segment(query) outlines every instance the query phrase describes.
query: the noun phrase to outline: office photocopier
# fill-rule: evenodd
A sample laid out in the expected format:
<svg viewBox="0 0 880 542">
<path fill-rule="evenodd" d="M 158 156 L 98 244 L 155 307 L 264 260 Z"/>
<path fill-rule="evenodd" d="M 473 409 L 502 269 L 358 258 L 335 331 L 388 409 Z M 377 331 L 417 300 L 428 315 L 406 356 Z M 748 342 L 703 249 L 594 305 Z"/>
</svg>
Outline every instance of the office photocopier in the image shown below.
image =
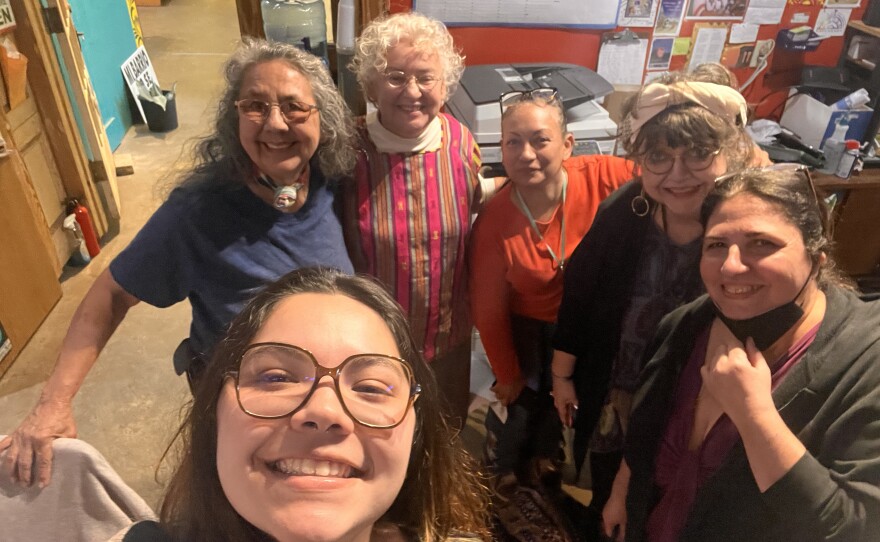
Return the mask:
<svg viewBox="0 0 880 542">
<path fill-rule="evenodd" d="M 542 87 L 555 87 L 562 99 L 569 131 L 573 133 L 576 141 L 574 154 L 612 153 L 618 126 L 610 119 L 608 112 L 595 100 L 613 92 L 613 86 L 593 71 L 575 64 L 552 64 L 503 64 L 470 66 L 465 69 L 459 88 L 447 103 L 447 111 L 470 129 L 481 148 L 484 164 L 497 164 L 501 163 L 500 136 L 501 111 L 499 101 L 501 95 L 510 91 L 524 91 Z"/>
</svg>

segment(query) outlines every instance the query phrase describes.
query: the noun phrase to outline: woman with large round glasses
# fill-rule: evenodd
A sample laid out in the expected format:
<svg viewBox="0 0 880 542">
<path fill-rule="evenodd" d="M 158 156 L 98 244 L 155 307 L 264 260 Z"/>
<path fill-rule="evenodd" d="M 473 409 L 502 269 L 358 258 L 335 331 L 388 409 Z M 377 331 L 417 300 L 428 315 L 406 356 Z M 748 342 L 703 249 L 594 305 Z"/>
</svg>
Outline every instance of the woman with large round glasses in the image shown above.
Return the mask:
<svg viewBox="0 0 880 542">
<path fill-rule="evenodd" d="M 551 387 L 549 369 L 552 352 L 550 342 L 563 285 L 563 273 L 568 273 L 567 260 L 590 227 L 600 202 L 633 176 L 633 164 L 621 158 L 601 155 L 572 157 L 574 136 L 567 131 L 562 101 L 555 88 L 541 88 L 526 92 L 512 92 L 500 97 L 502 162 L 509 181 L 485 207 L 475 223 L 470 250 L 470 287 L 472 314 L 497 382 L 491 390 L 508 411 L 504 424 L 492 409 L 486 418 L 488 459 L 496 474 L 508 481 L 514 473 L 524 485 L 534 483 L 532 473 L 556 475 L 561 457 L 561 426 L 549 393 Z"/>
<path fill-rule="evenodd" d="M 452 37 L 442 23 L 417 13 L 401 13 L 371 22 L 360 35 L 352 65 L 366 98 L 378 109 L 359 120 L 360 150 L 352 184 L 344 187 L 343 225 L 349 253 L 356 270 L 375 276 L 384 283 L 407 312 L 417 341 L 434 370 L 440 387 L 450 404 L 455 423 L 461 425 L 468 415 L 471 323 L 467 310 L 465 252 L 472 214 L 482 196 L 479 179 L 480 155 L 474 138 L 465 126 L 440 110 L 445 100 L 454 92 L 463 71 L 463 58 L 454 48 Z"/>
<path fill-rule="evenodd" d="M 626 508 L 626 516 L 617 516 L 618 540 L 642 541 L 861 541 L 876 540 L 880 525 L 880 303 L 864 303 L 835 270 L 829 253 L 828 213 L 805 171 L 765 169 L 732 174 L 719 180 L 703 206 L 702 219 L 705 229 L 699 270 L 708 294 L 666 316 L 651 346 L 630 419 L 624 462 L 610 502 Z"/>
<path fill-rule="evenodd" d="M 260 293 L 234 321 L 196 391 L 181 433 L 181 462 L 173 476 L 161 508 L 160 523 L 138 523 L 129 532 L 158 532 L 176 542 L 250 541 L 367 542 L 371 540 L 440 542 L 458 536 L 486 537 L 486 489 L 480 484 L 475 466 L 444 419 L 433 377 L 410 333 L 405 315 L 383 287 L 371 280 L 325 269 L 303 269 L 289 274 Z M 162 539 L 132 537 L 133 542 Z"/>
<path fill-rule="evenodd" d="M 591 229 L 575 251 L 566 273 L 557 329 L 554 337 L 553 394 L 558 414 L 566 424 L 575 426 L 575 459 L 579 468 L 589 447 L 593 499 L 590 506 L 597 515 L 606 501 L 620 461 L 630 402 L 642 365 L 642 355 L 661 317 L 683 303 L 693 300 L 702 292 L 697 265 L 703 228 L 698 216 L 700 208 L 715 179 L 730 168 L 739 169 L 752 161 L 754 146 L 744 130 L 747 108 L 743 97 L 728 86 L 698 81 L 686 74 L 672 74 L 645 86 L 625 106 L 619 141 L 641 170 L 634 182 L 615 193 L 602 206 Z"/>
<path fill-rule="evenodd" d="M 190 334 L 173 355 L 176 373 L 185 373 L 194 386 L 223 330 L 258 288 L 303 265 L 328 265 L 352 272 L 339 223 L 333 211 L 333 196 L 326 178 L 348 174 L 354 162 L 353 128 L 347 108 L 320 60 L 290 45 L 251 40 L 242 44 L 225 64 L 226 87 L 218 106 L 214 133 L 196 144 L 194 168 L 182 174 L 182 181 L 131 242 L 95 281 L 73 318 L 53 372 L 32 412 L 12 435 L 0 443 L 0 450 L 8 449 L 3 471 L 23 484 L 49 483 L 53 439 L 77 436 L 70 403 L 102 349 L 131 307 L 142 301 L 161 308 L 188 299 L 193 309 Z"/>
</svg>

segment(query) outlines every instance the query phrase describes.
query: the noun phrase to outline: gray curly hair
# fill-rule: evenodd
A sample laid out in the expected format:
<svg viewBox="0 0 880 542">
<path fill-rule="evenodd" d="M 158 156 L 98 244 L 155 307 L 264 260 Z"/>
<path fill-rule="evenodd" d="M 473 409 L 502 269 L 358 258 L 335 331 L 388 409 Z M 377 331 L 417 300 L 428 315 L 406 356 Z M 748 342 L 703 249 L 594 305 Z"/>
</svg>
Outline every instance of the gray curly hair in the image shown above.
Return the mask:
<svg viewBox="0 0 880 542">
<path fill-rule="evenodd" d="M 443 23 L 415 12 L 409 12 L 392 15 L 372 21 L 363 31 L 357 42 L 355 55 L 349 67 L 356 75 L 359 83 L 365 94 L 378 75 L 384 73 L 387 68 L 387 51 L 402 42 L 410 42 L 415 49 L 429 54 L 436 53 L 440 61 L 446 88 L 444 99 L 455 92 L 464 69 L 464 57 L 454 46 L 452 37 Z M 367 94 L 368 99 L 373 99 Z"/>
<path fill-rule="evenodd" d="M 199 164 L 195 170 L 202 172 L 212 169 L 221 163 L 231 164 L 238 179 L 248 178 L 253 172 L 253 163 L 240 143 L 238 113 L 234 102 L 238 99 L 244 78 L 250 68 L 260 63 L 275 60 L 287 61 L 291 68 L 305 76 L 310 83 L 320 114 L 320 141 L 316 153 L 321 171 L 325 176 L 334 177 L 346 175 L 354 168 L 355 158 L 353 121 L 349 109 L 338 92 L 322 60 L 289 44 L 252 38 L 245 38 L 223 67 L 227 85 L 220 99 L 215 120 L 215 133 L 199 142 L 194 150 Z"/>
</svg>

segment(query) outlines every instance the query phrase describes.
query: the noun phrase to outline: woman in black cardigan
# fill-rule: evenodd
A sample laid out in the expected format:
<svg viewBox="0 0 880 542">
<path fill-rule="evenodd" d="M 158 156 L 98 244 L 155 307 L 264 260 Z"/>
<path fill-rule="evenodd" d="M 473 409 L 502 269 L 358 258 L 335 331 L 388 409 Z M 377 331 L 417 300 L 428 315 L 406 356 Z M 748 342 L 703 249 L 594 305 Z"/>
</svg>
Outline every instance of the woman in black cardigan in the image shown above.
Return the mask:
<svg viewBox="0 0 880 542">
<path fill-rule="evenodd" d="M 590 230 L 575 251 L 566 267 L 563 296 L 553 343 L 555 349 L 552 368 L 554 401 L 564 423 L 575 427 L 575 459 L 579 469 L 590 446 L 593 499 L 590 507 L 597 513 L 602 510 L 619 464 L 631 395 L 635 390 L 645 344 L 652 336 L 663 315 L 703 293 L 696 266 L 702 229 L 699 219 L 699 209 L 715 178 L 730 169 L 739 169 L 753 160 L 753 145 L 744 131 L 746 108 L 744 97 L 728 86 L 697 81 L 685 74 L 674 74 L 644 87 L 625 107 L 620 140 L 640 171 L 634 182 L 620 189 L 603 203 Z"/>
</svg>

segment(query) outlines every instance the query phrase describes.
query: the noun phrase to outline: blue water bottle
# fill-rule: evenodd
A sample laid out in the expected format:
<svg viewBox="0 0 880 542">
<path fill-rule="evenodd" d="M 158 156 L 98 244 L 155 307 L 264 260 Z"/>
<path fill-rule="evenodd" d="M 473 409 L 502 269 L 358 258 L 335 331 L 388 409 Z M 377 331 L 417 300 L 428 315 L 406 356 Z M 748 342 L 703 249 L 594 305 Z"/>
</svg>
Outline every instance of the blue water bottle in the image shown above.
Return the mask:
<svg viewBox="0 0 880 542">
<path fill-rule="evenodd" d="M 321 58 L 327 63 L 327 34 L 325 9 L 323 0 L 261 0 L 261 9 L 266 39 L 292 44 Z"/>
</svg>

